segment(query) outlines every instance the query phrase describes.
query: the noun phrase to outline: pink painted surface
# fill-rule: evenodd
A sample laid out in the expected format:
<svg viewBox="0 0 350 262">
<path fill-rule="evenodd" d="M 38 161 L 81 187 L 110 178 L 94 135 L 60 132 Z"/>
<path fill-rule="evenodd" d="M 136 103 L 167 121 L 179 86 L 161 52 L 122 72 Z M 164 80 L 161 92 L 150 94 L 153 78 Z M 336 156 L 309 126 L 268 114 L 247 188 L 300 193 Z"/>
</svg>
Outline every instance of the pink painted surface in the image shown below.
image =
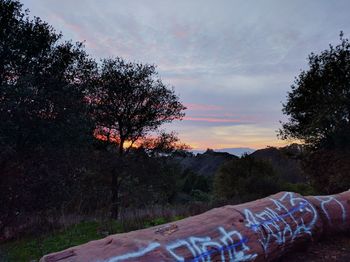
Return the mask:
<svg viewBox="0 0 350 262">
<path fill-rule="evenodd" d="M 226 206 L 210 210 L 202 214 L 171 223 L 155 227 L 122 234 L 111 235 L 103 239 L 94 241 L 59 252 L 44 256 L 40 262 L 108 262 L 133 261 L 261 261 L 276 259 L 297 246 L 317 239 L 323 234 L 333 234 L 350 229 L 350 221 L 347 217 L 350 213 L 350 190 L 337 195 L 329 196 L 312 196 L 304 197 L 298 194 L 290 192 L 281 192 L 266 198 L 234 206 Z"/>
</svg>

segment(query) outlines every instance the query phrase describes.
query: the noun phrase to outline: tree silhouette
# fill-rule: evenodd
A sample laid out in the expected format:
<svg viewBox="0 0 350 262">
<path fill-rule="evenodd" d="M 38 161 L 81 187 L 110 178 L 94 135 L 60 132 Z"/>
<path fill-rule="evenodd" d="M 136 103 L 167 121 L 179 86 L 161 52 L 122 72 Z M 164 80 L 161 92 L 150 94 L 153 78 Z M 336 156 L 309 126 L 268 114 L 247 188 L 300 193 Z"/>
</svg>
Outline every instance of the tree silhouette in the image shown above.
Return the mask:
<svg viewBox="0 0 350 262">
<path fill-rule="evenodd" d="M 350 129 L 350 45 L 349 40 L 343 37 L 343 33 L 341 31 L 340 38 L 341 43 L 334 47 L 330 45 L 329 49 L 317 54 L 311 53 L 309 57 L 309 69 L 306 71 L 302 71 L 292 86 L 292 91 L 288 93 L 287 102 L 283 106 L 283 113 L 290 117 L 288 122 L 282 124 L 280 131 L 280 136 L 285 139 L 287 138 L 298 139 L 315 148 L 322 147 L 350 147 L 350 139 L 348 135 Z"/>
<path fill-rule="evenodd" d="M 78 173 L 87 169 L 82 156 L 86 154 L 93 132 L 94 125 L 88 114 L 89 105 L 86 96 L 91 77 L 96 67 L 95 62 L 91 60 L 85 52 L 81 43 L 74 43 L 62 40 L 61 34 L 56 33 L 52 27 L 38 18 L 31 19 L 28 12 L 22 10 L 22 6 L 18 1 L 0 0 L 0 180 L 0 199 L 1 207 L 4 212 L 0 212 L 0 221 L 11 221 L 15 213 L 33 212 L 50 208 L 54 209 L 60 207 L 64 201 L 69 201 L 77 190 Z"/>
<path fill-rule="evenodd" d="M 103 60 L 99 65 L 86 54 L 83 44 L 63 40 L 61 35 L 39 18 L 30 19 L 28 11 L 23 11 L 20 1 L 12 0 L 0 0 L 0 187 L 0 199 L 1 207 L 10 212 L 0 212 L 0 220 L 4 222 L 2 215 L 10 222 L 17 212 L 34 212 L 50 208 L 54 209 L 83 198 L 87 199 L 84 205 L 92 208 L 110 197 L 108 190 L 111 184 L 112 192 L 113 216 L 117 218 L 118 208 L 118 195 L 122 182 L 126 180 L 124 190 L 126 198 L 133 193 L 125 188 L 134 180 L 141 180 L 140 177 L 131 177 L 141 165 L 140 158 L 147 164 L 143 174 L 154 173 L 154 165 L 162 163 L 161 174 L 166 168 L 161 157 L 177 148 L 178 140 L 174 133 L 159 133 L 159 127 L 163 124 L 183 117 L 185 108 L 180 102 L 173 89 L 165 85 L 158 76 L 154 66 L 127 62 L 120 58 Z M 143 183 L 149 183 L 148 187 L 158 183 L 160 188 L 163 183 L 154 175 L 142 177 Z M 109 142 L 107 146 L 95 137 L 105 139 Z M 133 153 L 129 160 L 126 157 L 130 151 Z M 137 143 L 138 149 L 132 148 Z M 0 224 L 0 232 L 4 224 Z"/>
<path fill-rule="evenodd" d="M 181 119 L 184 115 L 183 111 L 185 108 L 179 101 L 173 90 L 162 83 L 161 79 L 157 77 L 154 65 L 148 65 L 126 62 L 120 58 L 104 60 L 101 67 L 99 79 L 97 81 L 97 89 L 93 97 L 95 100 L 95 117 L 99 134 L 106 136 L 107 140 L 115 139 L 118 144 L 118 154 L 122 156 L 125 152 L 125 143 L 129 142 L 128 149 L 138 140 L 144 137 L 151 132 L 157 130 L 163 124 L 177 119 Z"/>
<path fill-rule="evenodd" d="M 85 100 L 85 91 L 88 85 L 88 80 L 95 67 L 95 63 L 89 59 L 82 47 L 81 43 L 74 44 L 70 42 L 60 41 L 61 35 L 56 33 L 53 28 L 38 18 L 30 20 L 27 14 L 21 11 L 21 4 L 16 1 L 0 1 L 0 22 L 1 26 L 0 35 L 0 127 L 0 141 L 18 151 L 27 148 L 31 150 L 35 147 L 49 145 L 74 145 L 90 136 L 92 129 L 87 116 L 87 104 Z"/>
<path fill-rule="evenodd" d="M 309 69 L 306 71 L 302 71 L 292 87 L 292 91 L 288 93 L 288 98 L 287 103 L 283 105 L 283 112 L 289 116 L 289 121 L 283 124 L 280 132 L 281 138 L 295 138 L 304 141 L 308 147 L 307 157 L 303 161 L 304 168 L 313 185 L 319 192 L 328 193 L 336 193 L 349 187 L 350 183 L 348 178 L 350 141 L 350 43 L 348 39 L 344 38 L 342 31 L 340 37 L 340 43 L 334 47 L 330 45 L 328 50 L 325 50 L 319 54 L 311 53 L 309 57 Z"/>
<path fill-rule="evenodd" d="M 104 60 L 100 68 L 99 76 L 95 83 L 96 89 L 91 95 L 91 100 L 94 105 L 94 116 L 96 123 L 96 135 L 107 140 L 109 142 L 116 142 L 118 149 L 118 155 L 122 163 L 124 156 L 136 142 L 145 140 L 150 133 L 157 131 L 159 127 L 163 124 L 183 117 L 185 108 L 180 102 L 173 89 L 165 85 L 158 76 L 154 66 L 152 65 L 127 62 L 120 58 Z M 112 200 L 113 204 L 112 213 L 115 218 L 118 214 L 118 191 L 120 187 L 121 177 L 121 172 L 114 172 L 112 179 Z M 168 136 L 168 141 L 172 140 L 173 136 Z"/>
</svg>

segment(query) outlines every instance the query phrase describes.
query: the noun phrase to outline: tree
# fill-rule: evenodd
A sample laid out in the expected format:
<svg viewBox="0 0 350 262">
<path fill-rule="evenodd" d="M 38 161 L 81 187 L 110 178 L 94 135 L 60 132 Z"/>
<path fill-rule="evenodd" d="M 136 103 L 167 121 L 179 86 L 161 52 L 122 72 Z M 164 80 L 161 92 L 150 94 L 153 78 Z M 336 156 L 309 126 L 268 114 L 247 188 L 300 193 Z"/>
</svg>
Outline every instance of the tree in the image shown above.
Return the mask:
<svg viewBox="0 0 350 262">
<path fill-rule="evenodd" d="M 92 140 L 93 126 L 88 114 L 89 105 L 86 100 L 86 94 L 90 84 L 90 79 L 95 71 L 96 65 L 85 52 L 82 44 L 62 40 L 62 35 L 55 32 L 53 28 L 39 18 L 30 19 L 28 11 L 23 11 L 19 1 L 11 0 L 0 0 L 0 175 L 0 206 L 6 210 L 0 214 L 9 216 L 17 211 L 31 212 L 49 207 L 52 208 L 59 207 L 63 200 L 69 199 L 74 186 L 75 176 L 82 167 L 81 151 Z"/>
<path fill-rule="evenodd" d="M 101 67 L 100 74 L 97 84 L 97 89 L 93 97 L 96 103 L 95 114 L 97 126 L 97 131 L 109 141 L 113 140 L 118 143 L 118 154 L 122 156 L 125 152 L 125 143 L 128 142 L 127 148 L 131 148 L 135 142 L 144 137 L 151 132 L 157 130 L 160 125 L 177 119 L 181 119 L 184 115 L 183 111 L 185 108 L 179 101 L 178 97 L 175 95 L 174 90 L 163 84 L 160 78 L 158 78 L 155 70 L 155 66 L 126 62 L 120 58 L 104 60 Z"/>
<path fill-rule="evenodd" d="M 27 12 L 23 12 L 21 4 L 17 1 L 1 0 L 0 5 L 0 105 L 0 142 L 11 147 L 16 151 L 31 150 L 35 147 L 48 145 L 57 146 L 68 145 L 72 146 L 91 136 L 92 126 L 87 116 L 88 106 L 85 100 L 85 95 L 91 75 L 95 68 L 95 64 L 86 54 L 81 43 L 74 44 L 70 42 L 60 41 L 62 35 L 56 33 L 53 28 L 38 18 L 30 19 Z"/>
<path fill-rule="evenodd" d="M 289 116 L 289 121 L 283 124 L 280 132 L 281 138 L 295 138 L 304 141 L 308 147 L 307 155 L 303 162 L 304 168 L 313 185 L 319 192 L 332 193 L 348 188 L 350 185 L 350 181 L 348 177 L 350 144 L 350 45 L 349 39 L 344 38 L 342 31 L 340 37 L 340 43 L 334 47 L 330 45 L 329 49 L 317 54 L 311 53 L 309 57 L 309 67 L 307 71 L 302 71 L 292 87 L 292 91 L 288 93 L 287 103 L 283 105 L 283 112 Z"/>
<path fill-rule="evenodd" d="M 280 136 L 284 139 L 290 138 L 302 140 L 308 145 L 314 148 L 326 147 L 329 148 L 350 148 L 350 138 L 349 134 L 350 128 L 350 41 L 344 37 L 341 31 L 340 38 L 340 43 L 334 47 L 330 45 L 328 50 L 325 50 L 319 54 L 310 53 L 309 58 L 309 67 L 306 71 L 302 71 L 293 84 L 287 98 L 287 103 L 283 104 L 283 113 L 290 117 L 287 123 L 282 123 L 280 131 Z"/>
<path fill-rule="evenodd" d="M 103 60 L 100 70 L 98 79 L 96 81 L 96 89 L 91 95 L 91 100 L 94 104 L 94 115 L 96 123 L 96 136 L 117 144 L 117 153 L 119 157 L 119 161 L 123 164 L 125 154 L 129 152 L 133 145 L 139 141 L 146 140 L 147 136 L 155 132 L 163 124 L 183 117 L 185 108 L 180 102 L 173 89 L 165 85 L 158 76 L 154 65 L 127 62 L 120 58 Z M 123 175 L 123 171 L 119 172 L 114 172 L 112 179 L 112 217 L 118 217 L 118 193 Z M 172 140 L 171 135 L 168 139 Z"/>
</svg>

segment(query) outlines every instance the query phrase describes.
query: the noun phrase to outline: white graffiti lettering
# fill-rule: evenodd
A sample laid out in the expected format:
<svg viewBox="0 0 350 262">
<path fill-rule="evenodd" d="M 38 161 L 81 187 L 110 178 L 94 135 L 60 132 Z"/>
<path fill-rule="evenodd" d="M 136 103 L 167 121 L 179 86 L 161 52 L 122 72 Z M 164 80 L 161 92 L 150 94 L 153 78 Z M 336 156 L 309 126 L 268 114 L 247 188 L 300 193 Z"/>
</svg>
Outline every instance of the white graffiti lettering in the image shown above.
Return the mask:
<svg viewBox="0 0 350 262">
<path fill-rule="evenodd" d="M 268 207 L 260 212 L 254 213 L 248 209 L 244 209 L 245 218 L 247 222 L 245 225 L 261 235 L 259 240 L 266 254 L 268 251 L 269 246 L 273 241 L 280 245 L 284 245 L 288 241 L 292 242 L 296 237 L 302 234 L 312 235 L 312 229 L 317 220 L 318 216 L 316 210 L 310 202 L 300 197 L 295 197 L 293 193 L 287 192 L 279 199 L 269 199 L 274 203 L 275 207 L 274 209 Z M 302 214 L 310 213 L 312 217 L 309 223 L 305 223 Z M 286 222 L 287 218 L 292 220 L 293 224 Z M 291 205 L 290 209 L 286 208 Z"/>
<path fill-rule="evenodd" d="M 218 230 L 221 235 L 218 239 L 213 239 L 208 236 L 200 237 L 192 236 L 185 239 L 180 239 L 168 244 L 164 247 L 174 259 L 174 261 L 181 262 L 187 261 L 200 262 L 211 262 L 213 257 L 215 257 L 215 261 L 223 261 L 221 262 L 230 261 L 253 261 L 257 256 L 257 254 L 247 254 L 251 250 L 247 245 L 247 239 L 242 236 L 239 232 L 234 230 L 228 232 L 222 227 L 218 227 Z M 161 244 L 157 242 L 153 242 L 146 247 L 137 251 L 110 258 L 104 262 L 117 262 L 132 259 L 137 259 L 158 248 L 162 248 Z"/>
<path fill-rule="evenodd" d="M 190 251 L 193 256 L 193 259 L 189 261 L 198 262 L 198 261 L 209 262 L 213 260 L 211 260 L 214 255 L 217 262 L 219 254 L 220 261 L 250 261 L 255 259 L 257 255 L 255 254 L 247 254 L 251 249 L 246 245 L 247 239 L 243 238 L 241 234 L 237 231 L 233 230 L 234 231 L 227 232 L 223 227 L 219 227 L 218 230 L 221 234 L 221 239 L 214 240 L 209 237 L 190 237 L 185 240 L 179 240 L 172 243 L 166 247 L 169 252 L 178 262 L 185 261 L 185 257 L 176 254 L 175 250 L 185 247 Z"/>
<path fill-rule="evenodd" d="M 346 219 L 346 211 L 344 207 L 341 202 L 338 201 L 335 197 L 331 196 L 315 196 L 314 198 L 320 201 L 321 207 L 323 212 L 326 216 L 330 224 L 332 224 L 332 220 L 328 212 L 326 207 L 328 204 L 332 204 L 332 202 L 333 202 L 339 206 L 341 210 L 343 223 L 345 223 Z"/>
</svg>

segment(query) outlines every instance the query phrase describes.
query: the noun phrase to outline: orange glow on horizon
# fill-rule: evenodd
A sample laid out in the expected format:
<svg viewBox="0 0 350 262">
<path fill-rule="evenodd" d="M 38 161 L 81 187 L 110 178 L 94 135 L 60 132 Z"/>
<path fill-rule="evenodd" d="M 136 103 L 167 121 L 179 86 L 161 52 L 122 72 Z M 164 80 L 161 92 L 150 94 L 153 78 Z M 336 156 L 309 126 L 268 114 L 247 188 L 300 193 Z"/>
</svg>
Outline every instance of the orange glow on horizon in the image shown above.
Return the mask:
<svg viewBox="0 0 350 262">
<path fill-rule="evenodd" d="M 190 150 L 205 150 L 209 148 L 211 149 L 236 148 L 250 148 L 255 150 L 270 147 L 283 147 L 293 143 L 303 144 L 301 141 L 291 140 L 285 140 L 277 139 L 276 135 L 271 135 L 263 130 L 254 131 L 253 133 L 249 133 L 249 130 L 253 130 L 251 128 L 247 129 L 230 130 L 226 131 L 220 127 L 215 130 L 208 130 L 202 129 L 196 130 L 192 133 L 182 132 L 179 135 L 180 142 L 188 146 Z M 155 137 L 151 137 L 144 139 L 140 139 L 134 143 L 130 141 L 125 141 L 123 147 L 126 149 L 131 147 L 136 148 L 145 143 L 154 143 L 151 140 L 155 139 Z M 96 130 L 95 135 L 96 138 L 103 141 L 107 141 L 107 135 L 102 131 Z M 109 138 L 110 142 L 119 143 L 119 138 L 112 134 Z M 259 134 L 254 134 L 256 132 Z"/>
<path fill-rule="evenodd" d="M 94 135 L 96 139 L 103 141 L 107 141 L 108 139 L 106 135 L 96 134 Z M 123 147 L 123 148 L 136 147 L 132 142 L 133 141 L 125 141 Z M 113 143 L 119 143 L 120 139 L 116 137 L 115 138 L 114 136 L 109 138 L 109 141 Z"/>
</svg>

